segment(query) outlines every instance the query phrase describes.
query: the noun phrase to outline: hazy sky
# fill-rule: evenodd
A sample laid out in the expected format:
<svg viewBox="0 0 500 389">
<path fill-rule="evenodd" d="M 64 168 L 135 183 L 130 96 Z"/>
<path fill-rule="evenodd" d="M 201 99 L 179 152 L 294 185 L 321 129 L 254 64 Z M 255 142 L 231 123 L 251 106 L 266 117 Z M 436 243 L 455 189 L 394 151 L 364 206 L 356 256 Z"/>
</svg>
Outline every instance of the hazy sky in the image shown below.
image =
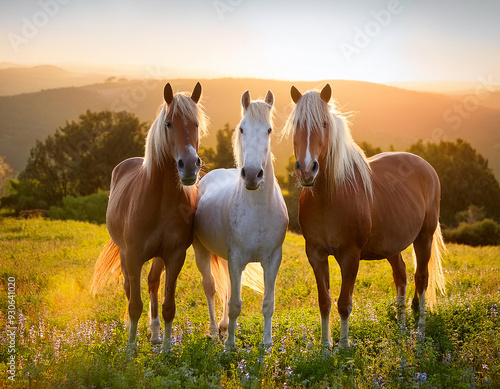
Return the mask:
<svg viewBox="0 0 500 389">
<path fill-rule="evenodd" d="M 480 77 L 500 82 L 500 0 L 401 0 L 379 1 L 211 0 L 143 1 L 121 0 L 108 1 L 88 0 L 42 0 L 34 1 L 0 0 L 0 61 L 27 64 L 54 64 L 75 63 L 154 66 L 205 70 L 224 76 L 262 77 L 293 80 L 354 79 L 378 82 L 397 81 L 429 81 L 444 80 L 477 81 Z"/>
</svg>

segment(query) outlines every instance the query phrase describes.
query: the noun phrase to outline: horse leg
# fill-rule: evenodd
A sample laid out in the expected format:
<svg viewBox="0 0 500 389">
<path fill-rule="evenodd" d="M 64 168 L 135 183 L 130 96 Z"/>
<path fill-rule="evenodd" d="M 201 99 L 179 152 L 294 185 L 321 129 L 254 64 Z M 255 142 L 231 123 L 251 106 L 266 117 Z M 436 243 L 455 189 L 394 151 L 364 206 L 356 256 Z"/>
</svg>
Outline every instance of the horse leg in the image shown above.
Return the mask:
<svg viewBox="0 0 500 389">
<path fill-rule="evenodd" d="M 148 286 L 150 298 L 150 315 L 151 343 L 156 344 L 161 343 L 160 336 L 160 330 L 161 326 L 158 311 L 158 291 L 160 283 L 161 275 L 164 268 L 164 264 L 161 258 L 154 258 L 153 263 L 148 276 Z"/>
<path fill-rule="evenodd" d="M 215 294 L 216 292 L 214 279 L 211 274 L 211 254 L 199 241 L 196 237 L 194 237 L 193 246 L 195 253 L 196 264 L 202 276 L 202 283 L 207 301 L 209 314 L 209 326 L 210 336 L 215 339 L 218 335 L 218 329 L 216 321 L 215 308 Z"/>
<path fill-rule="evenodd" d="M 405 302 L 406 298 L 406 291 L 407 281 L 406 266 L 404 261 L 403 261 L 401 253 L 400 253 L 392 257 L 387 258 L 392 268 L 394 282 L 396 287 L 397 295 L 396 306 L 397 304 L 397 318 L 398 322 L 403 329 L 406 322 L 406 306 Z"/>
<path fill-rule="evenodd" d="M 281 247 L 273 253 L 270 260 L 262 261 L 262 264 L 264 272 L 264 295 L 262 307 L 262 311 L 264 318 L 263 345 L 268 346 L 272 345 L 272 318 L 275 306 L 275 282 L 282 258 L 282 249 Z"/>
<path fill-rule="evenodd" d="M 306 243 L 306 254 L 314 272 L 316 280 L 318 293 L 318 297 L 321 319 L 321 342 L 324 347 L 332 347 L 332 343 L 330 337 L 330 314 L 331 308 L 330 285 L 328 254 L 323 250 L 318 247 L 312 247 Z"/>
<path fill-rule="evenodd" d="M 162 306 L 162 313 L 165 325 L 165 332 L 162 346 L 163 350 L 168 350 L 171 346 L 172 328 L 176 310 L 175 299 L 175 292 L 177 280 L 179 274 L 185 261 L 186 251 L 182 249 L 180 249 L 170 254 L 168 261 L 165 256 L 163 258 L 166 270 L 165 289 L 165 297 Z"/>
<path fill-rule="evenodd" d="M 241 293 L 241 280 L 243 268 L 242 263 L 239 256 L 236 256 L 229 254 L 228 267 L 230 277 L 231 289 L 231 296 L 229 302 L 229 315 L 228 336 L 225 345 L 225 349 L 235 349 L 235 334 L 237 319 L 241 311 L 242 306 Z"/>
<path fill-rule="evenodd" d="M 415 281 L 415 294 L 412 303 L 412 307 L 415 316 L 418 316 L 418 332 L 422 337 L 425 333 L 425 293 L 428 286 L 428 264 L 431 256 L 432 242 L 433 237 L 432 233 L 429 234 L 425 233 L 421 233 L 417 238 L 413 244 L 416 258 Z"/>
<path fill-rule="evenodd" d="M 128 310 L 130 320 L 129 329 L 129 335 L 127 347 L 133 350 L 136 346 L 136 342 L 138 322 L 143 310 L 143 303 L 141 297 L 140 281 L 142 262 L 137 261 L 137 258 L 126 254 L 122 258 L 122 264 L 124 264 L 121 269 L 126 268 L 124 273 L 126 278 L 124 286 L 129 301 Z M 123 251 L 119 254 L 122 255 Z"/>
<path fill-rule="evenodd" d="M 340 337 L 339 348 L 349 348 L 349 342 L 348 336 L 349 330 L 349 317 L 352 311 L 352 296 L 359 265 L 360 258 L 359 254 L 342 255 L 337 261 L 339 263 L 341 270 L 342 282 L 340 295 L 338 301 L 338 311 L 341 319 L 340 322 Z"/>
<path fill-rule="evenodd" d="M 127 301 L 126 311 L 124 316 L 124 320 L 127 330 L 129 330 L 130 326 L 130 322 L 128 310 L 128 304 L 130 300 L 130 286 L 128 274 L 126 265 L 123 259 L 121 261 L 121 267 L 122 273 L 124 277 L 124 282 L 123 286 Z M 120 253 L 120 257 L 123 258 L 123 255 L 121 251 Z"/>
</svg>

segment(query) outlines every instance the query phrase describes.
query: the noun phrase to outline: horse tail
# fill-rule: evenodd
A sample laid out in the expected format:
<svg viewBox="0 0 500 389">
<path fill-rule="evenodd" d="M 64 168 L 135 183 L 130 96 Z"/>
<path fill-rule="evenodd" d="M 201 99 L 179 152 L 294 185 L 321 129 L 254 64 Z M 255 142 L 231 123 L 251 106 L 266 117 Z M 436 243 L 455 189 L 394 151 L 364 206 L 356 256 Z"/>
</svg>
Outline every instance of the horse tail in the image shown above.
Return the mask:
<svg viewBox="0 0 500 389">
<path fill-rule="evenodd" d="M 215 283 L 216 292 L 222 302 L 223 306 L 227 304 L 229 297 L 229 289 L 230 281 L 227 266 L 225 266 L 223 262 L 224 260 L 211 252 L 211 273 Z"/>
<path fill-rule="evenodd" d="M 426 299 L 428 302 L 430 308 L 433 308 L 436 303 L 436 290 L 438 289 L 443 294 L 446 292 L 445 281 L 442 264 L 443 253 L 447 252 L 447 250 L 444 242 L 440 225 L 438 224 L 433 236 L 430 260 L 428 264 L 428 285 L 426 293 Z M 415 267 L 416 269 L 416 258 L 414 254 Z"/>
<path fill-rule="evenodd" d="M 216 292 L 224 305 L 228 302 L 229 296 L 230 279 L 228 269 L 225 260 L 212 253 L 211 254 L 211 273 L 215 283 Z M 264 282 L 262 266 L 256 262 L 251 262 L 245 268 L 242 275 L 242 284 L 262 294 L 264 293 Z"/>
<path fill-rule="evenodd" d="M 90 291 L 92 295 L 94 295 L 107 284 L 114 281 L 117 281 L 121 273 L 120 251 L 117 245 L 110 239 L 101 252 L 95 265 L 94 273 L 90 282 Z"/>
<path fill-rule="evenodd" d="M 242 285 L 249 287 L 255 291 L 262 294 L 264 293 L 264 282 L 263 269 L 259 262 L 249 262 L 243 272 L 242 277 Z"/>
</svg>

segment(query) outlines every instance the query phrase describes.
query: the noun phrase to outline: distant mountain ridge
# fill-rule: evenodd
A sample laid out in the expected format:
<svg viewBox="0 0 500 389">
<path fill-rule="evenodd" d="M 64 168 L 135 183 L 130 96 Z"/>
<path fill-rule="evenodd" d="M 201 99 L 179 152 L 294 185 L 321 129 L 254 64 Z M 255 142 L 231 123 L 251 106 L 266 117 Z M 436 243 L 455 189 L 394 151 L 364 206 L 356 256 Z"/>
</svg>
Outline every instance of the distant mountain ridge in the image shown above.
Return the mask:
<svg viewBox="0 0 500 389">
<path fill-rule="evenodd" d="M 487 158 L 497 177 L 500 177 L 500 108 L 496 106 L 500 93 L 492 93 L 478 102 L 477 106 L 470 105 L 470 96 L 450 95 L 411 91 L 387 85 L 356 81 L 334 80 L 311 82 L 297 82 L 257 79 L 231 78 L 214 79 L 178 79 L 168 80 L 176 91 L 191 91 L 196 82 L 201 81 L 203 88 L 203 102 L 211 122 L 210 135 L 201 141 L 202 145 L 215 146 L 215 133 L 227 123 L 233 127 L 239 122 L 241 109 L 240 102 L 241 94 L 248 89 L 253 99 L 264 97 L 268 89 L 274 91 L 276 104 L 275 121 L 275 134 L 281 129 L 292 108 L 289 92 L 292 84 L 303 92 L 309 89 L 322 87 L 326 82 L 330 83 L 341 111 L 354 113 L 351 120 L 353 135 L 357 142 L 366 141 L 387 151 L 391 145 L 398 150 L 403 150 L 419 139 L 436 142 L 442 139 L 451 141 L 462 137 Z M 143 121 L 152 122 L 162 101 L 163 87 L 167 80 L 153 79 L 106 82 L 83 86 L 44 90 L 39 92 L 0 97 L 0 155 L 4 155 L 16 171 L 22 171 L 36 139 L 42 140 L 68 121 L 75 120 L 88 109 L 95 111 L 107 109 L 132 111 Z M 278 143 L 278 136 L 273 137 L 273 151 L 277 159 L 277 174 L 284 174 L 284 168 L 293 152 L 290 139 Z"/>
<path fill-rule="evenodd" d="M 49 89 L 72 86 L 81 86 L 104 81 L 106 77 L 102 74 L 82 73 L 76 73 L 51 65 L 42 65 L 31 67 L 10 67 L 8 63 L 2 63 L 0 67 L 0 96 L 15 95 L 23 93 L 30 93 L 37 92 L 43 89 Z"/>
</svg>

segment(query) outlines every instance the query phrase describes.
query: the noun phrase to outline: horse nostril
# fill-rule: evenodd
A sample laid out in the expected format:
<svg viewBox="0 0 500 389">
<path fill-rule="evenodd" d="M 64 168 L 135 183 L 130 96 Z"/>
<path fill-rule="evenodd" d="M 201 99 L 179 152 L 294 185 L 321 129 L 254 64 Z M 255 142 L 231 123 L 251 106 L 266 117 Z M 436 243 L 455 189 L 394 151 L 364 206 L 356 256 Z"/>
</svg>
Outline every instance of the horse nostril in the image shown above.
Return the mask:
<svg viewBox="0 0 500 389">
<path fill-rule="evenodd" d="M 197 162 L 196 160 L 195 165 L 198 167 L 202 166 L 201 165 L 201 159 L 199 158 L 197 158 Z"/>
<path fill-rule="evenodd" d="M 246 174 L 245 170 L 243 167 L 241 170 L 241 177 L 244 178 L 245 178 Z"/>
<path fill-rule="evenodd" d="M 300 165 L 299 161 L 296 161 L 294 167 L 295 170 L 300 170 Z"/>
<path fill-rule="evenodd" d="M 315 173 L 316 173 L 319 168 L 319 165 L 317 161 L 315 160 L 314 159 L 312 166 L 312 172 Z"/>
<path fill-rule="evenodd" d="M 263 176 L 263 170 L 261 169 L 257 175 L 257 178 L 261 179 Z"/>
<path fill-rule="evenodd" d="M 181 158 L 178 162 L 178 168 L 180 169 L 184 168 L 184 163 L 182 159 Z"/>
</svg>

